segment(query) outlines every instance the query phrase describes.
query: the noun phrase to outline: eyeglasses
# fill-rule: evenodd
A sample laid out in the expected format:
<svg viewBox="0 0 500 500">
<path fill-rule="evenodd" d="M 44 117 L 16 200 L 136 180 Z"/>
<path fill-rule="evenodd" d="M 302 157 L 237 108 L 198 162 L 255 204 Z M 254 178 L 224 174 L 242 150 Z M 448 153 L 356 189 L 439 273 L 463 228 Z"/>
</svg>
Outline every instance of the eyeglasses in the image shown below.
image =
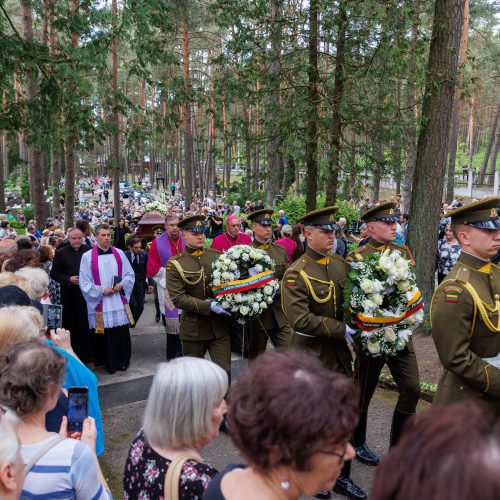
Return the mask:
<svg viewBox="0 0 500 500">
<path fill-rule="evenodd" d="M 327 454 L 325 455 L 335 456 L 339 457 L 340 461 L 341 464 L 345 462 L 345 456 L 347 452 L 347 450 L 348 442 L 345 446 L 344 451 L 342 452 L 332 451 L 320 450 L 320 453 Z"/>
</svg>

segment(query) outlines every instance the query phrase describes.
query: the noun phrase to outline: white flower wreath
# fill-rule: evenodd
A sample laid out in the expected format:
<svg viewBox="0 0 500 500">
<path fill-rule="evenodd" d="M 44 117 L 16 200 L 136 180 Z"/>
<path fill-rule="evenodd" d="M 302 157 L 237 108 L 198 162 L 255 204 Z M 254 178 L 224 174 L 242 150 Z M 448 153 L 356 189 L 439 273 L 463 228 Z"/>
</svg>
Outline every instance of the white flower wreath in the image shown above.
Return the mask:
<svg viewBox="0 0 500 500">
<path fill-rule="evenodd" d="M 366 257 L 363 261 L 351 263 L 351 271 L 344 290 L 346 319 L 350 317 L 355 327 L 362 332 L 354 337 L 360 343 L 364 352 L 373 357 L 386 357 L 393 356 L 403 349 L 409 340 L 415 328 L 423 321 L 424 315 L 422 308 L 423 302 L 420 291 L 416 285 L 415 277 L 409 260 L 405 259 L 398 250 L 387 250 L 381 253 L 374 253 Z"/>
<path fill-rule="evenodd" d="M 246 245 L 236 245 L 220 255 L 213 264 L 210 285 L 213 290 L 216 301 L 223 309 L 230 313 L 239 324 L 245 324 L 249 318 L 258 317 L 273 301 L 275 295 L 279 289 L 279 284 L 274 274 L 274 262 L 265 251 Z"/>
<path fill-rule="evenodd" d="M 162 203 L 158 201 L 155 201 L 145 205 L 144 209 L 144 213 L 153 212 L 158 212 L 164 215 L 168 215 L 168 210 L 166 206 Z"/>
</svg>

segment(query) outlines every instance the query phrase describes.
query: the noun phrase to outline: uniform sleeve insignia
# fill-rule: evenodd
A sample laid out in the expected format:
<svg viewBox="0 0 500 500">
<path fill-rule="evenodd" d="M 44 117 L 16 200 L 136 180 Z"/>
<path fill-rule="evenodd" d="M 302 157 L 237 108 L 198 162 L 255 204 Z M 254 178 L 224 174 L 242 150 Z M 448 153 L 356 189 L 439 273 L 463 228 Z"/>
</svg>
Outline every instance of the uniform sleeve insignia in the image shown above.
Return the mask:
<svg viewBox="0 0 500 500">
<path fill-rule="evenodd" d="M 458 294 L 455 292 L 447 292 L 445 296 L 445 302 L 454 303 L 458 303 L 459 298 L 459 294 Z"/>
<path fill-rule="evenodd" d="M 288 274 L 287 275 L 287 279 L 293 279 L 297 278 L 297 274 L 295 273 L 290 273 Z"/>
<path fill-rule="evenodd" d="M 290 287 L 292 287 L 296 286 L 296 282 L 295 278 L 286 278 L 285 281 L 285 286 Z"/>
<path fill-rule="evenodd" d="M 444 291 L 448 294 L 449 293 L 453 293 L 460 294 L 464 291 L 463 290 L 461 287 L 450 285 L 452 286 L 448 286 L 444 287 Z"/>
</svg>

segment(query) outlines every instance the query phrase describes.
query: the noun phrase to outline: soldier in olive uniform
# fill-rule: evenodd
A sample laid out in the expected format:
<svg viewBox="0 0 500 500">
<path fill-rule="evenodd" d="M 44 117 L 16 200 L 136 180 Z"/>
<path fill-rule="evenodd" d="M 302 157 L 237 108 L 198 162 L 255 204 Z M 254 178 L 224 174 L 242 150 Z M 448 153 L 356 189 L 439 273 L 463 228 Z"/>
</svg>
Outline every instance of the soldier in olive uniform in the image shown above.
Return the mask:
<svg viewBox="0 0 500 500">
<path fill-rule="evenodd" d="M 304 233 L 307 243 L 305 254 L 293 263 L 286 271 L 281 286 L 281 296 L 283 309 L 293 331 L 291 345 L 319 358 L 327 368 L 352 377 L 352 357 L 346 339 L 352 340 L 351 335 L 356 332 L 342 321 L 343 287 L 347 277 L 347 270 L 343 258 L 338 255 L 330 254 L 335 244 L 335 231 L 337 227 L 334 221 L 335 207 L 328 207 L 305 214 L 299 221 L 304 224 Z M 351 481 L 350 474 L 351 462 L 347 461 L 333 490 L 354 499 L 366 499 L 366 493 Z M 329 496 L 321 496 L 318 498 L 329 498 Z"/>
<path fill-rule="evenodd" d="M 411 338 L 405 348 L 387 359 L 370 357 L 360 350 L 357 350 L 355 377 L 359 385 L 361 398 L 361 412 L 359 424 L 354 434 L 353 442 L 358 460 L 368 465 L 375 465 L 379 464 L 379 458 L 366 444 L 367 415 L 370 402 L 376 388 L 382 368 L 386 363 L 398 387 L 399 397 L 393 415 L 390 439 L 391 446 L 397 443 L 403 426 L 407 419 L 415 413 L 420 394 L 419 375 L 416 356 Z M 410 250 L 407 246 L 395 243 L 396 235 L 396 225 L 398 217 L 395 211 L 395 203 L 384 203 L 365 212 L 362 217 L 367 226 L 368 234 L 370 238 L 368 243 L 349 253 L 346 258 L 347 263 L 362 261 L 365 257 L 376 252 L 381 252 L 387 249 L 400 251 L 402 256 L 414 263 L 413 257 Z"/>
<path fill-rule="evenodd" d="M 250 330 L 248 338 L 249 348 L 249 358 L 253 359 L 257 356 L 265 351 L 269 338 L 275 347 L 288 347 L 290 343 L 292 332 L 281 307 L 279 294 L 274 299 L 274 303 L 257 318 L 252 320 L 250 324 Z M 265 250 L 274 262 L 275 266 L 275 275 L 278 280 L 282 279 L 288 263 L 286 251 L 280 246 L 275 244 L 271 241 L 272 233 L 272 223 L 271 216 L 273 213 L 273 209 L 261 209 L 250 214 L 246 217 L 252 224 L 252 230 L 254 234 L 253 246 L 257 248 Z"/>
<path fill-rule="evenodd" d="M 208 283 L 212 265 L 220 253 L 214 250 L 204 249 L 205 233 L 204 216 L 196 215 L 184 219 L 179 222 L 179 228 L 183 230 L 186 246 L 184 251 L 178 255 L 171 258 L 166 264 L 166 283 L 168 292 L 175 306 L 182 311 L 180 322 L 180 335 L 183 355 L 203 358 L 208 350 L 212 361 L 222 367 L 230 377 L 231 369 L 231 357 L 229 331 L 229 321 L 224 310 L 214 301 L 212 292 Z"/>
<path fill-rule="evenodd" d="M 500 410 L 500 369 L 484 359 L 497 356 L 500 352 L 500 268 L 489 261 L 500 250 L 500 222 L 498 218 L 497 208 L 500 203 L 500 197 L 495 197 L 465 206 L 450 212 L 452 230 L 462 249 L 458 262 L 441 283 L 434 294 L 431 305 L 432 333 L 440 359 L 444 367 L 434 401 L 435 404 L 447 404 L 466 399 L 484 402 Z"/>
</svg>

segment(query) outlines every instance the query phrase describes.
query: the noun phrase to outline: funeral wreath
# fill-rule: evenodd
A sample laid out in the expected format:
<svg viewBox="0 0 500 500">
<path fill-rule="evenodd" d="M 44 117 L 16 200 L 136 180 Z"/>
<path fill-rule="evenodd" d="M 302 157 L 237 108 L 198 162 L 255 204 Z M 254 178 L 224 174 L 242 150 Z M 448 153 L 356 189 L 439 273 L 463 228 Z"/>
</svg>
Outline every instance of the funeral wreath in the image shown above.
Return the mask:
<svg viewBox="0 0 500 500">
<path fill-rule="evenodd" d="M 391 357 L 406 346 L 414 330 L 424 319 L 422 294 L 416 285 L 415 276 L 410 261 L 404 258 L 398 250 L 387 250 L 381 253 L 373 253 L 360 262 L 352 262 L 348 280 L 344 289 L 345 317 L 350 319 L 355 328 L 360 331 L 354 338 L 366 354 L 373 357 Z"/>
<path fill-rule="evenodd" d="M 257 317 L 272 304 L 275 295 L 279 289 L 279 284 L 274 273 L 274 262 L 265 251 L 246 245 L 235 245 L 219 256 L 217 260 L 213 263 L 210 282 L 216 302 L 240 324 L 245 324 L 249 318 Z"/>
</svg>

